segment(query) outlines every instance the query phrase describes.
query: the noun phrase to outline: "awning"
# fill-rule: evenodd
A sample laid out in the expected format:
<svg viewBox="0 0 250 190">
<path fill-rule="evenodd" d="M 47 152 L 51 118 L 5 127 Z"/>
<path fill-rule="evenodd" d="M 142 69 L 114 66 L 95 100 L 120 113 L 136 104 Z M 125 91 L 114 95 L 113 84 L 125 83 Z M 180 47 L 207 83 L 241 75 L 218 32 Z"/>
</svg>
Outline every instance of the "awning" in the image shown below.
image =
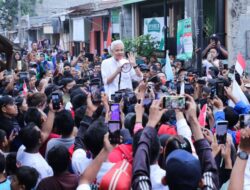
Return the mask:
<svg viewBox="0 0 250 190">
<path fill-rule="evenodd" d="M 86 15 L 86 17 L 96 17 L 105 16 L 109 15 L 109 11 L 107 10 L 103 10 L 105 11 L 100 11 L 94 12 L 89 15 Z"/>
<path fill-rule="evenodd" d="M 135 3 L 140 2 L 146 1 L 144 0 L 123 0 L 122 3 L 123 5 Z"/>
<path fill-rule="evenodd" d="M 49 18 L 58 17 L 67 15 L 73 12 L 75 10 L 68 10 L 70 11 L 66 11 L 61 13 L 57 13 L 50 16 Z"/>
</svg>

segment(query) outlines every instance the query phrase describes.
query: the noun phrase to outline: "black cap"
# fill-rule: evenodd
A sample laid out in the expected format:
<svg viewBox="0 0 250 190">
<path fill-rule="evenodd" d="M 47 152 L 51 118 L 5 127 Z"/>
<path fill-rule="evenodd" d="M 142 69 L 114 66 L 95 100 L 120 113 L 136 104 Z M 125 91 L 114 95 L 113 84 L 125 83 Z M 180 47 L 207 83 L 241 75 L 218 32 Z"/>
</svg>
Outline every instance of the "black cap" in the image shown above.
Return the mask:
<svg viewBox="0 0 250 190">
<path fill-rule="evenodd" d="M 219 36 L 218 38 L 217 34 L 213 34 L 210 36 L 210 40 L 211 39 L 218 41 L 219 40 Z"/>
<path fill-rule="evenodd" d="M 145 64 L 141 64 L 140 66 L 140 70 L 143 71 L 149 71 L 149 67 Z"/>
</svg>

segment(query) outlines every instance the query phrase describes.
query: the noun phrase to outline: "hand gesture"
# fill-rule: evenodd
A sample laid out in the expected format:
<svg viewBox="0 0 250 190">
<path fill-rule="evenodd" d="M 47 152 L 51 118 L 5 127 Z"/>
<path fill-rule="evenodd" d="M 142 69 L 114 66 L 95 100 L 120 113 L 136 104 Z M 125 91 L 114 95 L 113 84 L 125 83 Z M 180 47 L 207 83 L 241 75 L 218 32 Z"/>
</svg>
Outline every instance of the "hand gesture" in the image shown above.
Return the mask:
<svg viewBox="0 0 250 190">
<path fill-rule="evenodd" d="M 220 151 L 221 149 L 221 145 L 220 147 L 217 141 L 216 134 L 214 134 L 214 137 L 211 145 L 213 157 L 214 156 L 215 158 Z"/>
<path fill-rule="evenodd" d="M 92 94 L 88 93 L 87 98 L 87 104 L 86 115 L 89 115 L 87 116 L 92 117 L 93 113 L 96 111 L 97 107 L 97 106 L 94 105 L 91 99 L 91 95 Z"/>
<path fill-rule="evenodd" d="M 144 99 L 146 90 L 147 90 L 147 84 L 143 81 L 141 82 L 140 83 L 138 87 L 137 93 L 136 94 L 137 100 L 141 100 Z"/>
<path fill-rule="evenodd" d="M 207 140 L 208 142 L 212 144 L 214 140 L 214 137 L 212 133 L 209 129 L 205 128 L 202 128 L 202 132 L 204 136 Z"/>
<path fill-rule="evenodd" d="M 106 133 L 104 136 L 104 141 L 103 139 L 104 143 L 104 150 L 108 152 L 109 153 L 112 151 L 115 146 L 112 145 L 109 140 L 109 133 Z"/>
<path fill-rule="evenodd" d="M 143 104 L 143 100 L 141 100 L 143 99 L 139 100 L 137 104 L 135 106 L 136 120 L 136 122 L 142 122 L 142 120 L 143 114 L 145 110 Z"/>
<path fill-rule="evenodd" d="M 227 96 L 230 100 L 233 96 L 232 91 L 232 87 L 224 87 L 226 97 Z"/>
<path fill-rule="evenodd" d="M 49 110 L 54 113 L 62 111 L 64 108 L 62 104 L 61 102 L 60 104 L 60 109 L 56 110 L 53 108 L 53 106 L 52 99 L 49 104 Z"/>
<path fill-rule="evenodd" d="M 241 150 L 247 152 L 249 155 L 250 153 L 250 128 L 244 128 L 246 129 L 242 129 L 240 133 L 241 135 L 240 143 L 239 146 Z"/>
<path fill-rule="evenodd" d="M 0 73 L 0 81 L 4 79 L 4 71 L 3 71 L 1 72 Z"/>
<path fill-rule="evenodd" d="M 223 143 L 221 146 L 221 153 L 222 157 L 226 160 L 231 159 L 231 142 L 230 138 L 227 138 L 227 141 L 225 145 Z"/>
<path fill-rule="evenodd" d="M 215 108 L 220 110 L 223 109 L 223 103 L 221 99 L 217 97 L 214 97 L 213 101 L 212 99 L 211 102 L 212 104 Z"/>
<path fill-rule="evenodd" d="M 136 66 L 136 59 L 134 53 L 130 52 L 128 53 L 128 57 L 129 63 L 130 63 L 132 67 Z"/>
<path fill-rule="evenodd" d="M 188 122 L 189 121 L 191 121 L 189 120 L 196 118 L 197 120 L 196 111 L 197 107 L 195 102 L 192 96 L 191 96 L 187 94 L 185 94 L 185 96 L 187 100 L 186 105 L 187 103 L 187 108 L 184 112 Z"/>
<path fill-rule="evenodd" d="M 164 109 L 161 109 L 160 105 L 162 104 L 163 98 L 159 99 L 161 100 L 154 100 L 152 103 L 149 111 L 149 115 L 148 122 L 147 126 L 153 127 L 157 127 L 156 126 L 160 120 L 163 114 L 164 113 L 168 110 Z"/>
</svg>

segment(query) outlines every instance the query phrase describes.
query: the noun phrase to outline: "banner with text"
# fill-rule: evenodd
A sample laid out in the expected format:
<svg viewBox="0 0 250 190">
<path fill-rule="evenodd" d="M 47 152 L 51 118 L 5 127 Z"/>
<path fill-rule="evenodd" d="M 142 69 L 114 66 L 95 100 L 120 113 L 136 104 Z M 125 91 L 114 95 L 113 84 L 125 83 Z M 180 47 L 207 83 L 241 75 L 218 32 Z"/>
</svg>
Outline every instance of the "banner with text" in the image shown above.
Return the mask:
<svg viewBox="0 0 250 190">
<path fill-rule="evenodd" d="M 180 20 L 178 21 L 177 32 L 177 59 L 183 60 L 187 60 L 192 58 L 193 50 L 192 30 L 192 22 L 191 18 L 187 18 L 187 19 Z"/>
<path fill-rule="evenodd" d="M 150 34 L 155 41 L 159 43 L 158 51 L 159 50 L 164 50 L 164 17 L 155 17 L 153 18 L 145 18 L 144 21 L 144 35 Z"/>
</svg>

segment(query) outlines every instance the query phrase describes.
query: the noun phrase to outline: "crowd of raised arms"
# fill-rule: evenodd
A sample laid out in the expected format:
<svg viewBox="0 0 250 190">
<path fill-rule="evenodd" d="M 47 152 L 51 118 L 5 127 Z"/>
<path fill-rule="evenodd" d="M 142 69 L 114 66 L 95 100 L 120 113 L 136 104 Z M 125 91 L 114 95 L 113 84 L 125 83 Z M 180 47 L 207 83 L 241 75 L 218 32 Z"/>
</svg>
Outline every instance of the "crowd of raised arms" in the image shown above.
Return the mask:
<svg viewBox="0 0 250 190">
<path fill-rule="evenodd" d="M 209 44 L 203 51 L 202 72 L 198 71 L 191 65 L 170 55 L 165 61 L 153 56 L 149 57 L 135 56 L 137 52 L 125 52 L 122 40 L 113 41 L 109 50 L 104 49 L 102 54 L 93 56 L 83 50 L 78 57 L 70 57 L 69 53 L 58 48 L 46 49 L 38 46 L 36 42 L 31 43 L 31 50 L 24 52 L 14 52 L 10 68 L 0 71 L 0 190 L 102 190 L 204 190 L 250 190 L 250 104 L 250 82 L 244 69 L 244 59 L 239 54 L 237 64 L 233 66 L 227 64 L 228 51 L 221 45 L 217 35 L 212 35 Z"/>
</svg>

